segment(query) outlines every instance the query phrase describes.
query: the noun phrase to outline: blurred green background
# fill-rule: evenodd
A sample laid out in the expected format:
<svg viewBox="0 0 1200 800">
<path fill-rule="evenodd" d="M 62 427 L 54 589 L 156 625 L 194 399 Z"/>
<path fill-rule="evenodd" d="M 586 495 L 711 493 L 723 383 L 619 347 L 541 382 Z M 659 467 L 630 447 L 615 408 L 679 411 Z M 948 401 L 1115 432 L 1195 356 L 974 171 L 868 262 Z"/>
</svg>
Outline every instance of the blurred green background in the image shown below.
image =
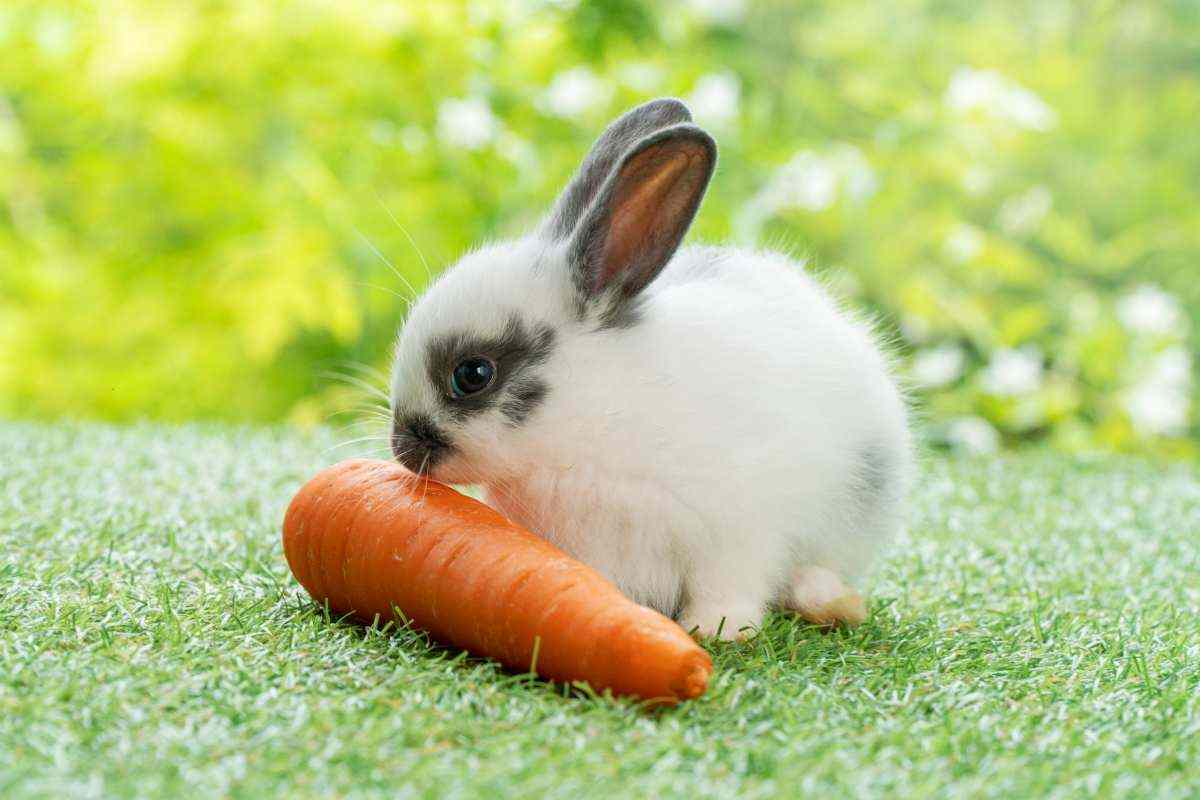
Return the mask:
<svg viewBox="0 0 1200 800">
<path fill-rule="evenodd" d="M 632 104 L 663 94 L 684 97 L 721 144 L 722 161 L 693 237 L 783 247 L 799 256 L 893 335 L 929 438 L 967 451 L 1037 441 L 1065 449 L 1144 450 L 1194 455 L 1193 333 L 1200 316 L 1200 3 L 1188 2 L 753 2 L 749 0 L 497 2 L 166 2 L 5 0 L 0 15 L 0 416 L 28 418 L 213 419 L 316 423 L 354 404 L 355 389 L 327 376 L 355 364 L 385 367 L 407 290 L 387 262 L 418 290 L 437 271 L 477 240 L 515 234 L 533 224 L 607 120 Z"/>
</svg>

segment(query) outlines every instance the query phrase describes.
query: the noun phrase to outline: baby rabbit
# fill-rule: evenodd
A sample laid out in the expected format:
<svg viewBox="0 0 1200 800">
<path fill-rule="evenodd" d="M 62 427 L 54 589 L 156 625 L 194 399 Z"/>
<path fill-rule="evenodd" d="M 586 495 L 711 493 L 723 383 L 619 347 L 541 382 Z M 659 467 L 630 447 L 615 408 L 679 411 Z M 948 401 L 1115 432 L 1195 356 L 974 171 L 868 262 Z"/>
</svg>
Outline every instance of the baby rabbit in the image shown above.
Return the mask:
<svg viewBox="0 0 1200 800">
<path fill-rule="evenodd" d="M 445 482 L 482 485 L 492 506 L 607 576 L 632 598 L 678 620 L 685 629 L 728 638 L 754 631 L 769 607 L 791 608 L 817 623 L 854 622 L 865 616 L 862 600 L 841 581 L 860 575 L 882 543 L 901 525 L 912 460 L 905 402 L 868 327 L 847 315 L 799 265 L 781 254 L 710 246 L 680 247 L 713 174 L 717 146 L 680 101 L 660 98 L 627 112 L 605 130 L 539 229 L 519 240 L 488 245 L 468 254 L 438 279 L 412 308 L 397 345 L 391 386 L 392 450 L 403 465 Z"/>
</svg>

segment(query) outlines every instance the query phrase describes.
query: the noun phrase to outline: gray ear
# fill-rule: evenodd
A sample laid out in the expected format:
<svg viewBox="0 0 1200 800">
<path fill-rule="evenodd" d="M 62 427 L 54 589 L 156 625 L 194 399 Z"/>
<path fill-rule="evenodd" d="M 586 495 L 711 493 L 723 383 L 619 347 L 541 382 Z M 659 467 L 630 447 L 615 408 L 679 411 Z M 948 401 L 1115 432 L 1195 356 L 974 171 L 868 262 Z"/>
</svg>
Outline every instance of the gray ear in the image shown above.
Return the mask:
<svg viewBox="0 0 1200 800">
<path fill-rule="evenodd" d="M 563 239 L 569 236 L 619 159 L 638 141 L 655 131 L 684 122 L 690 122 L 692 118 L 687 108 L 681 101 L 671 98 L 660 98 L 636 107 L 612 122 L 595 143 L 573 178 L 558 198 L 545 224 L 545 231 L 552 239 Z"/>
<path fill-rule="evenodd" d="M 577 227 L 568 250 L 576 285 L 585 299 L 607 294 L 618 300 L 632 298 L 651 282 L 671 258 L 688 230 L 702 199 L 716 163 L 716 145 L 708 134 L 694 125 L 681 124 L 655 132 L 636 143 L 613 169 Z"/>
</svg>

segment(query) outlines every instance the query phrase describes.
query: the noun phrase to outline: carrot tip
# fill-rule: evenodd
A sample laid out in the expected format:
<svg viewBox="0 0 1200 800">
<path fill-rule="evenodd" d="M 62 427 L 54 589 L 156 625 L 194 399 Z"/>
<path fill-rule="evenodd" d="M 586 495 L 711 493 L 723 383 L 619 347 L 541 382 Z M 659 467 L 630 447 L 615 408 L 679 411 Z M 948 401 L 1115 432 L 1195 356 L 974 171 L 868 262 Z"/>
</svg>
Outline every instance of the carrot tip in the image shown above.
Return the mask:
<svg viewBox="0 0 1200 800">
<path fill-rule="evenodd" d="M 688 667 L 683 676 L 677 691 L 679 698 L 684 700 L 696 698 L 705 692 L 712 670 L 712 664 L 706 653 L 701 653 Z"/>
</svg>

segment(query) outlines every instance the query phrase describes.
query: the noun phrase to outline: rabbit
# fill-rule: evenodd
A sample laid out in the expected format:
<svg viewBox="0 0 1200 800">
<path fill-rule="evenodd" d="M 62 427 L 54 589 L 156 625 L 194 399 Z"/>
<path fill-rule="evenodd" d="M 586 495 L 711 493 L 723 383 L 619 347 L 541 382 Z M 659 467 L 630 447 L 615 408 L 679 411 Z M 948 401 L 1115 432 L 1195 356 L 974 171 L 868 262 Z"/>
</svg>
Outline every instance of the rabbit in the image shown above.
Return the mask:
<svg viewBox="0 0 1200 800">
<path fill-rule="evenodd" d="M 844 312 L 800 264 L 779 253 L 712 246 L 680 246 L 714 173 L 717 146 L 678 99 L 657 99 L 629 111 L 606 128 L 539 228 L 521 239 L 487 245 L 462 257 L 414 303 L 398 338 L 391 378 L 391 448 L 403 466 L 443 482 L 481 486 L 489 504 L 603 574 L 634 600 L 658 610 L 698 635 L 732 639 L 754 634 L 769 609 L 792 610 L 819 624 L 859 622 L 866 611 L 852 583 L 901 524 L 913 462 L 906 401 L 869 326 Z"/>
</svg>

